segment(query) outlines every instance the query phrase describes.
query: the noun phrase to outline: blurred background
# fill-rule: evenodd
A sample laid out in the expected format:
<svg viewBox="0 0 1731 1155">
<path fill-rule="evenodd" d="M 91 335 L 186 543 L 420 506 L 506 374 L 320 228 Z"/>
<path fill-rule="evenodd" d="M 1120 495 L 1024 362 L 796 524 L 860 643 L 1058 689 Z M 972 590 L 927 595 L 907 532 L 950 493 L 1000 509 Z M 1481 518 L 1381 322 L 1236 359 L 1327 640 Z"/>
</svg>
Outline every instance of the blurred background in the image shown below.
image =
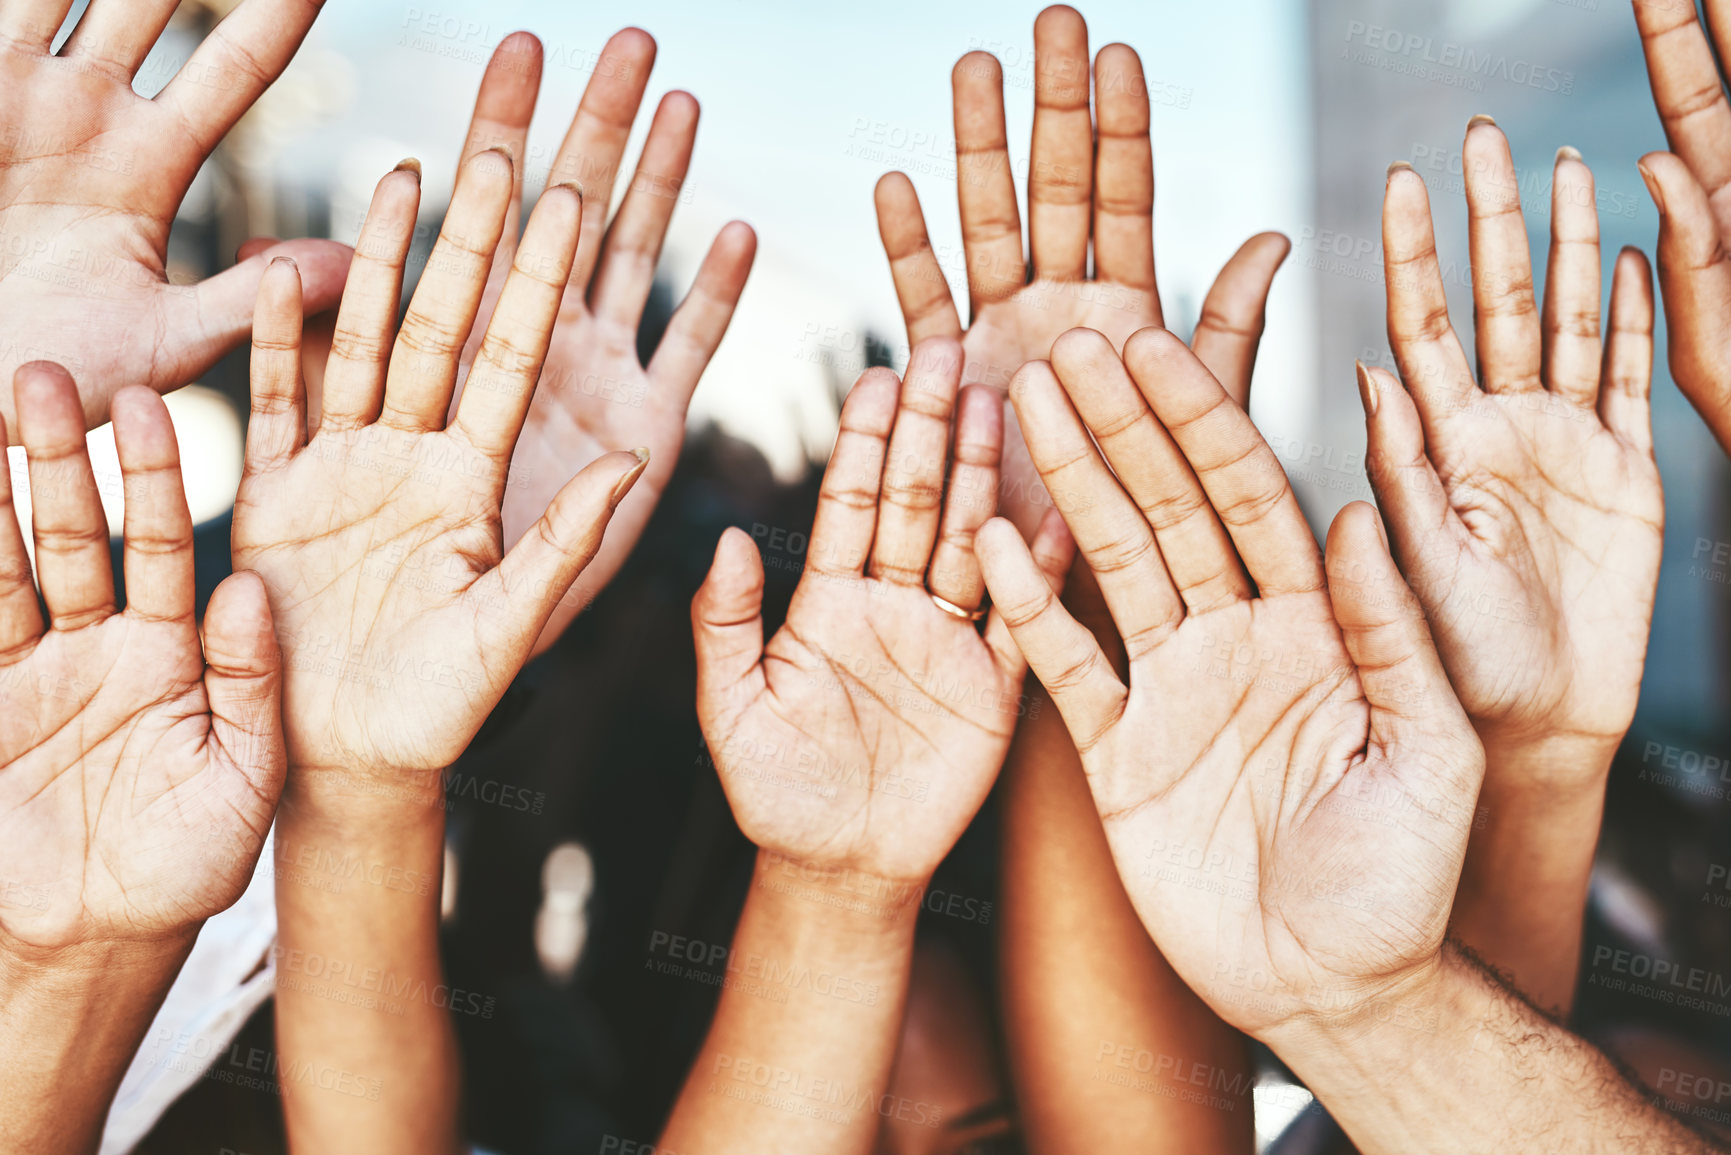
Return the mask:
<svg viewBox="0 0 1731 1155">
<path fill-rule="evenodd" d="M 608 35 L 630 22 L 661 43 L 644 109 L 673 87 L 696 93 L 705 115 L 641 340 L 650 348 L 718 227 L 736 217 L 757 227 L 760 255 L 729 335 L 697 394 L 681 472 L 631 565 L 557 647 L 526 671 L 454 777 L 531 796 L 533 808 L 499 805 L 500 790 L 453 790 L 446 947 L 453 984 L 485 994 L 491 1013 L 462 1022 L 471 1137 L 498 1152 L 606 1151 L 653 1139 L 706 1024 L 715 984 L 656 970 L 672 935 L 725 945 L 743 893 L 751 852 L 732 824 L 691 714 L 691 657 L 685 609 L 721 529 L 804 531 L 844 388 L 866 363 L 904 364 L 906 345 L 872 210 L 872 184 L 888 169 L 907 171 L 922 196 L 935 249 L 964 302 L 948 77 L 957 56 L 984 48 L 1003 62 L 1012 159 L 1022 185 L 1032 113 L 1032 0 L 986 3 L 880 0 L 866 8 L 754 0 L 649 0 L 604 7 L 537 0 L 331 0 L 294 64 L 213 159 L 186 202 L 170 252 L 177 279 L 209 275 L 250 235 L 354 239 L 375 181 L 406 155 L 426 162 L 420 265 L 436 233 L 481 72 L 494 45 L 520 27 L 542 37 L 547 65 L 526 168 L 533 196 Z M 1348 501 L 1369 496 L 1352 360 L 1387 364 L 1379 216 L 1386 165 L 1407 160 L 1429 183 L 1455 320 L 1469 345 L 1471 308 L 1460 151 L 1467 118 L 1491 113 L 1514 146 L 1536 267 L 1543 277 L 1553 153 L 1576 145 L 1597 174 L 1606 276 L 1621 244 L 1652 248 L 1658 222 L 1634 163 L 1663 144 L 1627 0 L 1242 0 L 1230 5 L 1094 0 L 1081 5 L 1093 48 L 1122 39 L 1141 53 L 1154 110 L 1159 276 L 1169 324 L 1187 334 L 1218 267 L 1253 232 L 1279 228 L 1295 246 L 1274 290 L 1251 407 L 1319 529 Z M 1658 996 L 1608 988 L 1614 950 L 1730 977 L 1731 715 L 1725 669 L 1731 573 L 1711 557 L 1730 538 L 1726 461 L 1660 366 L 1654 415 L 1670 525 L 1642 707 L 1616 769 L 1595 882 L 1577 1025 L 1653 1080 L 1665 1069 L 1723 1079 L 1731 1004 L 1685 1010 Z M 227 516 L 240 470 L 245 360 L 237 355 L 171 402 L 184 441 L 206 592 L 226 570 Z M 921 967 L 991 1007 L 995 816 L 990 805 L 940 875 L 938 888 L 966 901 L 930 910 Z M 212 1083 L 190 1093 L 144 1150 L 280 1150 L 273 1098 Z M 1268 1062 L 1258 1132 L 1271 1150 L 1323 1149 L 1326 1123 Z M 141 92 L 159 89 L 233 0 L 190 0 L 138 79 Z M 797 580 L 797 560 L 770 571 L 772 615 Z M 1713 1103 L 1674 1103 L 1713 1124 Z M 965 1029 L 994 1030 L 984 1009 Z M 268 1012 L 247 1030 L 268 1039 Z"/>
</svg>

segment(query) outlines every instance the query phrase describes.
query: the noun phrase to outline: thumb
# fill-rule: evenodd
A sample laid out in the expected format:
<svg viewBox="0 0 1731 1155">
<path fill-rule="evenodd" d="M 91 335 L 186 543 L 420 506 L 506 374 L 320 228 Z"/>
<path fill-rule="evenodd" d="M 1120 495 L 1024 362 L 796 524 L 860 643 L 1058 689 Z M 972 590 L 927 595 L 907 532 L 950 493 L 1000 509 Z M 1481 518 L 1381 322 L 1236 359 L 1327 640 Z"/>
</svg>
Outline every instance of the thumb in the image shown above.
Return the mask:
<svg viewBox="0 0 1731 1155">
<path fill-rule="evenodd" d="M 303 311 L 309 315 L 332 309 L 339 303 L 353 253 L 347 245 L 325 240 L 294 240 L 263 249 L 229 269 L 175 295 L 161 336 L 162 352 L 154 364 L 150 385 L 159 392 L 169 391 L 201 376 L 225 353 L 251 332 L 254 307 L 260 282 L 271 261 L 280 256 L 291 257 L 299 268 L 303 284 Z"/>
<path fill-rule="evenodd" d="M 1328 531 L 1326 550 L 1328 589 L 1334 615 L 1372 713 L 1370 737 L 1373 745 L 1410 748 L 1471 734 L 1471 726 L 1446 676 L 1420 605 L 1393 562 L 1376 509 L 1364 502 L 1354 502 L 1341 511 Z"/>
<path fill-rule="evenodd" d="M 1659 211 L 1658 269 L 1668 323 L 1670 364 L 1676 383 L 1707 422 L 1722 445 L 1731 453 L 1731 375 L 1725 370 L 1723 329 L 1731 311 L 1731 262 L 1722 248 L 1717 225 L 1707 195 L 1683 161 L 1669 153 L 1652 153 L 1642 159 L 1639 167 Z"/>
<path fill-rule="evenodd" d="M 762 562 L 755 544 L 741 529 L 730 527 L 721 536 L 708 576 L 693 600 L 692 616 L 697 668 L 697 702 L 700 721 L 706 732 L 718 726 L 725 731 L 729 719 L 761 693 L 767 683 L 760 662 L 764 646 L 762 612 L 765 579 Z"/>
<path fill-rule="evenodd" d="M 1280 233 L 1270 232 L 1257 235 L 1244 243 L 1222 269 L 1208 293 L 1190 343 L 1193 351 L 1239 406 L 1247 409 L 1255 361 L 1266 322 L 1266 306 L 1274 278 L 1292 248 L 1289 239 Z"/>
<path fill-rule="evenodd" d="M 263 581 L 255 574 L 241 571 L 224 580 L 210 596 L 202 628 L 206 670 L 204 683 L 211 714 L 213 740 L 246 777 L 254 792 L 274 806 L 282 787 L 286 764 L 281 705 L 282 662 Z"/>
</svg>

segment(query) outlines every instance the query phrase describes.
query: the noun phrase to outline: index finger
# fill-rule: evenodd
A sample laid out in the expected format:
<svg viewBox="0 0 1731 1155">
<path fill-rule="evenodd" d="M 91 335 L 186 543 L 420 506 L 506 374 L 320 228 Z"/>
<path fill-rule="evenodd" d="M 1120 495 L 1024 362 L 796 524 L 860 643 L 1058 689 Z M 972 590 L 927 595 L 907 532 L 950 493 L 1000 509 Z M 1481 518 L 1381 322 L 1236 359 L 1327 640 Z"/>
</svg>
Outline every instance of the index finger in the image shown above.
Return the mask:
<svg viewBox="0 0 1731 1155">
<path fill-rule="evenodd" d="M 1673 151 L 1680 156 L 1706 190 L 1714 205 L 1714 215 L 1722 235 L 1731 235 L 1731 204 L 1719 194 L 1731 183 L 1731 111 L 1711 49 L 1692 0 L 1634 0 L 1634 14 L 1642 43 L 1655 102 Z"/>
</svg>

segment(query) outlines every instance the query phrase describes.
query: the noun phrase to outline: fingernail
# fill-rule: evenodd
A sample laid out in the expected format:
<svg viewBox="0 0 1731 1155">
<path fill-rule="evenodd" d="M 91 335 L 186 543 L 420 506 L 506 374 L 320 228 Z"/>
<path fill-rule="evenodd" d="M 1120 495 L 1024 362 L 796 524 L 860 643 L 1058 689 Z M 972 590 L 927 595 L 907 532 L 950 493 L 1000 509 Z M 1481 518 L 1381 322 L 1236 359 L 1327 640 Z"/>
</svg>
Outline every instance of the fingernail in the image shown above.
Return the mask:
<svg viewBox="0 0 1731 1155">
<path fill-rule="evenodd" d="M 1404 171 L 1417 173 L 1411 164 L 1405 161 L 1396 160 L 1390 164 L 1387 171 L 1387 179 L 1392 180 L 1396 173 Z"/>
<path fill-rule="evenodd" d="M 413 173 L 418 182 L 422 179 L 423 173 L 422 162 L 417 158 L 409 157 L 400 162 L 393 171 L 407 171 Z"/>
<path fill-rule="evenodd" d="M 1488 125 L 1496 128 L 1496 120 L 1490 115 L 1481 113 L 1473 116 L 1468 120 L 1467 129 L 1469 133 L 1475 128 L 1481 125 Z"/>
<path fill-rule="evenodd" d="M 1374 417 L 1378 408 L 1379 400 L 1376 385 L 1367 366 L 1360 360 L 1355 362 L 1361 400 L 1367 416 Z"/>
<path fill-rule="evenodd" d="M 1556 162 L 1560 163 L 1565 160 L 1584 161 L 1584 157 L 1580 151 L 1572 146 L 1565 145 L 1558 149 L 1556 155 Z"/>
<path fill-rule="evenodd" d="M 515 168 L 515 157 L 514 152 L 510 145 L 502 143 L 491 147 L 487 151 L 500 154 L 514 170 Z"/>
<path fill-rule="evenodd" d="M 631 451 L 637 459 L 637 465 L 619 479 L 611 496 L 610 504 L 614 509 L 622 501 L 645 470 L 650 458 L 649 449 L 640 447 Z"/>
<path fill-rule="evenodd" d="M 581 203 L 584 199 L 584 192 L 581 185 L 575 181 L 562 181 L 554 184 L 552 187 L 557 188 L 567 189 L 574 193 Z"/>
<path fill-rule="evenodd" d="M 298 264 L 292 257 L 285 255 L 278 255 L 271 260 L 270 265 L 273 267 L 280 264 L 286 265 L 298 272 Z"/>
<path fill-rule="evenodd" d="M 1652 171 L 1644 164 L 1639 164 L 1638 168 L 1658 211 L 1662 216 L 1666 214 L 1666 207 L 1661 187 Z"/>
</svg>

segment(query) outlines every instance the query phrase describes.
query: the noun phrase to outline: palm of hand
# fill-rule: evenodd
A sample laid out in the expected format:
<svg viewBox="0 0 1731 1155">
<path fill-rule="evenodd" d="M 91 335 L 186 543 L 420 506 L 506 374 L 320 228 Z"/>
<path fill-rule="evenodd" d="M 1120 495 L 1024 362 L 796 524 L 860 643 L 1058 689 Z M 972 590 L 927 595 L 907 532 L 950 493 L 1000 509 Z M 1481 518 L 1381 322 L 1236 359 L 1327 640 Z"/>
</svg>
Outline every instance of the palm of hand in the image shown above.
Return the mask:
<svg viewBox="0 0 1731 1155">
<path fill-rule="evenodd" d="M 1131 667 L 1131 693 L 1121 718 L 1083 753 L 1106 832 L 1132 902 L 1174 966 L 1222 1015 L 1252 1034 L 1297 1012 L 1344 1005 L 1356 976 L 1393 976 L 1436 951 L 1444 935 L 1465 837 L 1443 838 L 1431 813 L 1440 799 L 1406 796 L 1392 774 L 1392 753 L 1367 740 L 1371 712 L 1324 592 L 1245 602 L 1189 618 L 1163 644 Z M 1398 750 L 1404 773 L 1431 757 L 1443 771 L 1442 750 Z M 1440 796 L 1445 809 L 1466 803 Z"/>
<path fill-rule="evenodd" d="M 923 588 L 871 580 L 808 575 L 791 604 L 786 622 L 764 649 L 765 692 L 732 711 L 709 742 L 736 818 L 752 842 L 792 857 L 888 878 L 922 879 L 932 872 L 985 798 L 1007 749 L 1020 706 L 1019 680 L 1008 673 L 971 625 L 938 611 Z"/>
<path fill-rule="evenodd" d="M 1427 536 L 1430 555 L 1414 579 L 1431 585 L 1435 637 L 1463 703 L 1482 730 L 1517 739 L 1528 734 L 1558 732 L 1617 741 L 1633 718 L 1658 574 L 1664 508 L 1658 469 L 1652 460 L 1604 428 L 1590 410 L 1560 398 L 1516 392 L 1479 397 L 1468 417 L 1478 465 L 1456 469 L 1439 459 L 1438 473 L 1458 519 L 1451 534 Z"/>
<path fill-rule="evenodd" d="M 502 557 L 496 492 L 473 481 L 493 469 L 484 456 L 449 433 L 402 433 L 378 427 L 318 434 L 298 457 L 280 470 L 248 476 L 237 497 L 233 535 L 235 566 L 258 572 L 272 592 L 272 610 L 286 653 L 285 716 L 291 765 L 360 770 L 441 770 L 455 760 L 473 734 L 475 702 L 495 700 L 516 671 L 517 660 L 484 643 L 486 618 L 506 615 L 499 587 L 475 585 Z"/>
<path fill-rule="evenodd" d="M 984 383 L 1006 390 L 1012 376 L 1027 361 L 1047 359 L 1058 336 L 1079 326 L 1101 332 L 1120 350 L 1133 333 L 1162 321 L 1157 298 L 1151 293 L 1107 281 L 1056 281 L 1038 278 L 1006 298 L 980 307 L 963 337 L 965 359 L 964 383 Z M 1036 471 L 1012 409 L 1006 405 L 1005 453 L 1002 468 L 1001 513 L 1029 535 L 1052 503 Z"/>
<path fill-rule="evenodd" d="M 0 929 L 8 938 L 47 950 L 98 939 L 147 938 L 197 924 L 233 903 L 245 888 L 272 818 L 274 799 L 260 795 L 244 772 L 212 737 L 200 642 L 191 622 L 150 621 L 119 615 L 80 629 L 49 631 L 28 657 L 0 671 Z M 280 750 L 253 752 L 280 757 Z"/>
<path fill-rule="evenodd" d="M 584 606 L 618 573 L 653 513 L 677 463 L 685 432 L 685 406 L 672 390 L 657 387 L 638 358 L 635 332 L 591 314 L 578 290 L 567 289 L 542 376 L 511 464 L 511 480 L 503 504 L 504 541 L 517 541 L 544 512 L 547 492 L 555 491 L 572 473 L 571 462 L 592 460 L 621 446 L 643 446 L 650 451 L 649 463 L 632 491 L 616 510 L 599 553 L 581 575 L 568 598 Z"/>
</svg>

